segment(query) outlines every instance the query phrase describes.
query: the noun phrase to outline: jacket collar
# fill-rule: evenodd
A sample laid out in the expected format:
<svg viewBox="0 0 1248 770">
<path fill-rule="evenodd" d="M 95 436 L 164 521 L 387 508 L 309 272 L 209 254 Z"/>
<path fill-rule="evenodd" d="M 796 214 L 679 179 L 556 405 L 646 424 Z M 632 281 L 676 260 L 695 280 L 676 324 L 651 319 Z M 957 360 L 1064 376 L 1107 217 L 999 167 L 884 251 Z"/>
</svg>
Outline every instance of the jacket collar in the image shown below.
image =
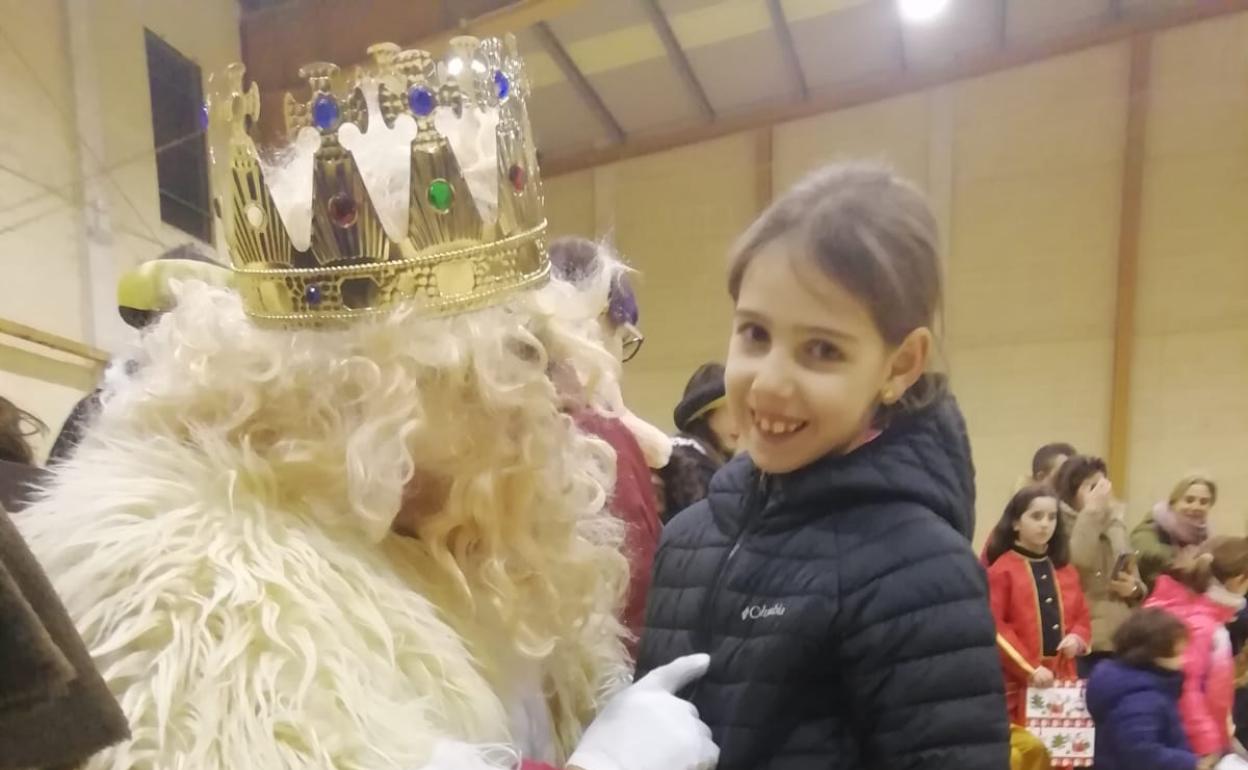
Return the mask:
<svg viewBox="0 0 1248 770">
<path fill-rule="evenodd" d="M 1024 548 L 1016 543 L 1012 547 L 1013 551 L 1026 559 L 1033 561 L 1041 561 L 1049 558 L 1047 553 L 1037 553 Z"/>
<path fill-rule="evenodd" d="M 969 539 L 974 529 L 974 472 L 964 420 L 952 396 L 947 396 L 919 412 L 898 417 L 880 436 L 846 455 L 828 455 L 792 473 L 765 478 L 746 454 L 733 459 L 712 481 L 709 496 L 713 515 L 723 524 L 739 526 L 750 490 L 762 487 L 766 497 L 759 504 L 771 527 L 795 526 L 805 520 L 826 515 L 832 507 L 838 510 L 880 503 L 908 502 L 928 508 Z"/>
</svg>

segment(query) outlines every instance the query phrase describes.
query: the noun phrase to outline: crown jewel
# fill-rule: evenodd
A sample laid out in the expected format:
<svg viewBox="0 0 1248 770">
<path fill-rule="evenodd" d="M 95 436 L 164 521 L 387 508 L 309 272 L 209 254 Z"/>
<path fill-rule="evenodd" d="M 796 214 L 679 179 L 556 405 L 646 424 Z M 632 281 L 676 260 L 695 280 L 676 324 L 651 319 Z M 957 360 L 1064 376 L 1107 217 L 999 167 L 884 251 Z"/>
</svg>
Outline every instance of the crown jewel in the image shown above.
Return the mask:
<svg viewBox="0 0 1248 770">
<path fill-rule="evenodd" d="M 526 105 L 530 87 L 512 36 L 502 39 L 455 38 L 449 59 L 437 63 L 429 53 L 381 43 L 368 49 L 372 60 L 346 81 L 335 64 L 315 63 L 300 69 L 309 85 L 306 94 L 285 94 L 285 126 L 291 145 L 281 163 L 263 161 L 248 131 L 260 112 L 257 84 L 244 88 L 244 66 L 235 63 L 208 102 L 211 117 L 229 123 L 229 211 L 217 200 L 243 305 L 253 319 L 294 326 L 316 326 L 363 316 L 413 301 L 422 313 L 438 315 L 486 306 L 546 280 L 548 272 L 540 175 Z"/>
</svg>

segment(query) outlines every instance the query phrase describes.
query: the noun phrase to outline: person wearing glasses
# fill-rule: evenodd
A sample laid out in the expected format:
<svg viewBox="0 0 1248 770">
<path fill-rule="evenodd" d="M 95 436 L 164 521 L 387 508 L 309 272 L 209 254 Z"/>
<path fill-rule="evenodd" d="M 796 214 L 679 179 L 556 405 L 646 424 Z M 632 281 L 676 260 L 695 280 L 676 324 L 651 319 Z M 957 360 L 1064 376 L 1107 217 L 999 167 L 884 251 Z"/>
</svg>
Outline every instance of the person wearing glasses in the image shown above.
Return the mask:
<svg viewBox="0 0 1248 770">
<path fill-rule="evenodd" d="M 660 499 L 654 479 L 656 468 L 666 465 L 672 451 L 670 439 L 660 430 L 639 419 L 624 406 L 618 377 L 590 377 L 573 370 L 569 361 L 551 361 L 551 371 L 565 408 L 581 430 L 602 440 L 613 448 L 616 458 L 616 482 L 610 503 L 611 511 L 627 525 L 624 551 L 629 560 L 630 578 L 622 620 L 635 639 L 642 628 L 653 560 L 661 532 Z M 603 365 L 602 370 L 619 372 L 619 365 L 636 357 L 645 339 L 638 328 L 639 313 L 636 299 L 627 277 L 628 268 L 606 248 L 585 238 L 567 237 L 554 240 L 549 247 L 553 278 L 565 284 L 569 295 L 560 301 L 586 303 L 584 317 L 597 316 L 603 345 L 617 360 Z"/>
</svg>

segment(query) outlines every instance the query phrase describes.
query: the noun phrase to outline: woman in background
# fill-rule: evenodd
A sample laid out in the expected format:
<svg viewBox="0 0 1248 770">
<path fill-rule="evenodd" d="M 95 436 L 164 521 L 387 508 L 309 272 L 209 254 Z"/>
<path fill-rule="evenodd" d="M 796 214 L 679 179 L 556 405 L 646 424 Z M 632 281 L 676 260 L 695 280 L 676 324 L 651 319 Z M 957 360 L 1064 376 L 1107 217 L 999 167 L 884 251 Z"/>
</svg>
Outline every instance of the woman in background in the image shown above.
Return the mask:
<svg viewBox="0 0 1248 770">
<path fill-rule="evenodd" d="M 1171 567 L 1180 551 L 1185 548 L 1194 548 L 1206 542 L 1212 534 L 1208 519 L 1218 496 L 1218 485 L 1208 474 L 1196 472 L 1189 474 L 1177 482 L 1167 500 L 1159 502 L 1131 534 L 1132 545 L 1139 554 L 1139 572 L 1151 590 L 1158 576 Z"/>
<path fill-rule="evenodd" d="M 687 384 L 682 398 L 674 412 L 674 422 L 680 434 L 673 440 L 672 458 L 661 471 L 665 498 L 664 523 L 696 502 L 706 497 L 711 478 L 735 453 L 738 436 L 738 431 L 731 413 L 725 406 L 724 366 L 713 362 L 698 367 Z"/>
<path fill-rule="evenodd" d="M 1069 458 L 1057 473 L 1055 487 L 1063 504 L 1064 523 L 1069 531 L 1071 564 L 1078 570 L 1083 591 L 1091 613 L 1091 654 L 1078 660 L 1080 678 L 1086 679 L 1096 663 L 1112 654 L 1114 633 L 1148 593 L 1139 575 L 1129 544 L 1123 504 L 1115 499 L 1104 461 L 1098 457 L 1076 455 Z"/>
</svg>

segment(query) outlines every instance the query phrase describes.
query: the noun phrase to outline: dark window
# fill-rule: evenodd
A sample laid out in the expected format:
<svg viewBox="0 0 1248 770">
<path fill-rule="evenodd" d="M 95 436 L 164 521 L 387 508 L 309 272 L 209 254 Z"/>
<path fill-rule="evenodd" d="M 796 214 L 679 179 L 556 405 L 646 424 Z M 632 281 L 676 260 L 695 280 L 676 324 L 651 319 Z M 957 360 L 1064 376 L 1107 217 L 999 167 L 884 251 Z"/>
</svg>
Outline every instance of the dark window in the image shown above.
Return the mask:
<svg viewBox="0 0 1248 770">
<path fill-rule="evenodd" d="M 162 221 L 206 242 L 213 241 L 206 139 L 201 124 L 203 98 L 201 70 L 197 65 L 149 30 L 145 30 L 146 49 L 161 217 Z"/>
<path fill-rule="evenodd" d="M 261 11 L 285 5 L 291 4 L 292 0 L 240 0 L 240 6 L 244 12 L 252 12 Z"/>
</svg>

